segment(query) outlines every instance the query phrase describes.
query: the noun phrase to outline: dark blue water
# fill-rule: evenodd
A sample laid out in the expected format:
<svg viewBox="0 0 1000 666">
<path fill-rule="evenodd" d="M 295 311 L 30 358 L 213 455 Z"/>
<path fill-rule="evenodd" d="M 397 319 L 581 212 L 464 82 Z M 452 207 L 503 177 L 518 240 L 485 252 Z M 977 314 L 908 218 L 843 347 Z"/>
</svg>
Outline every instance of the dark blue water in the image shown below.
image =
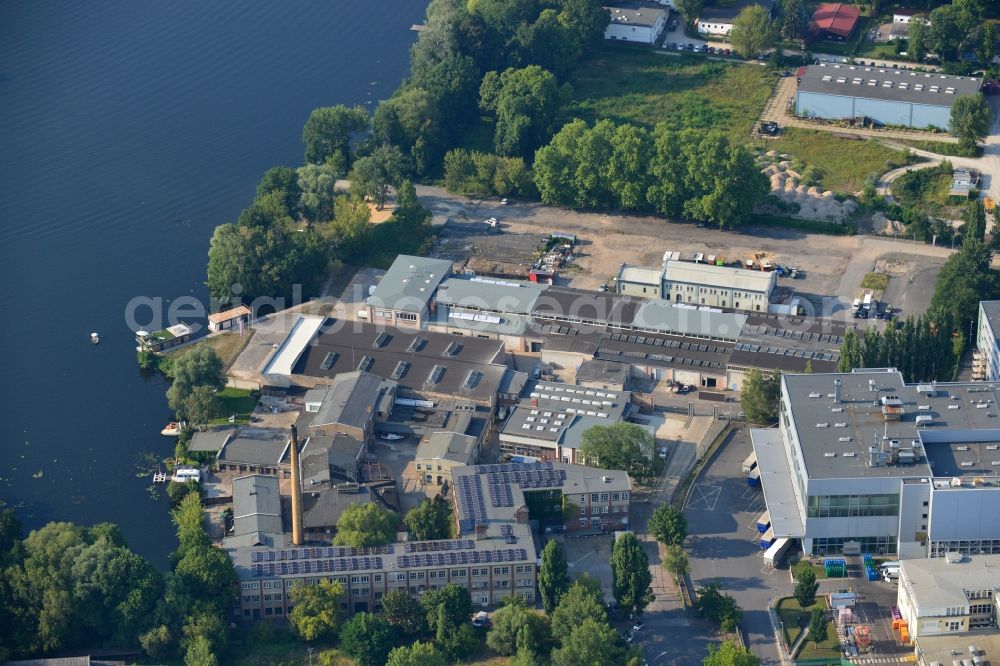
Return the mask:
<svg viewBox="0 0 1000 666">
<path fill-rule="evenodd" d="M 321 105 L 371 103 L 389 95 L 406 73 L 411 24 L 420 20 L 426 4 L 418 0 L 255 2 L 205 0 L 69 2 L 0 0 L 0 294 L 0 496 L 30 529 L 51 520 L 118 523 L 134 549 L 162 564 L 175 544 L 165 501 L 149 497 L 150 478 L 136 478 L 136 465 L 143 454 L 169 455 L 174 443 L 158 433 L 169 417 L 162 378 L 143 379 L 136 368 L 133 335 L 125 324 L 125 307 L 134 296 L 207 298 L 203 284 L 208 242 L 214 225 L 233 220 L 252 198 L 257 179 L 270 165 L 302 163 L 301 128 L 311 109 Z M 87 338 L 97 330 L 103 341 L 95 348 Z"/>
</svg>

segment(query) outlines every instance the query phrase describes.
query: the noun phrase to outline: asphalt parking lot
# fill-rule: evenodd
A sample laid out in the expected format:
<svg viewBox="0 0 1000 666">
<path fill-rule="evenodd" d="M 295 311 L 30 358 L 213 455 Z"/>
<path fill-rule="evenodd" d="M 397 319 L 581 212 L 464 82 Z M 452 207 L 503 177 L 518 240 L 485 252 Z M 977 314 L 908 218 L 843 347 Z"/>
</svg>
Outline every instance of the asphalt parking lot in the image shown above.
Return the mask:
<svg viewBox="0 0 1000 666">
<path fill-rule="evenodd" d="M 748 488 L 741 464 L 752 449 L 748 430 L 735 430 L 718 449 L 691 488 L 684 506 L 684 514 L 688 521 L 689 535 L 686 544 L 691 566 L 691 578 L 695 588 L 711 582 L 719 583 L 724 592 L 732 595 L 744 610 L 743 628 L 752 651 L 766 664 L 780 664 L 771 621 L 767 609 L 770 600 L 789 595 L 792 591 L 787 566 L 777 569 L 765 567 L 754 521 L 765 507 L 761 490 Z"/>
</svg>

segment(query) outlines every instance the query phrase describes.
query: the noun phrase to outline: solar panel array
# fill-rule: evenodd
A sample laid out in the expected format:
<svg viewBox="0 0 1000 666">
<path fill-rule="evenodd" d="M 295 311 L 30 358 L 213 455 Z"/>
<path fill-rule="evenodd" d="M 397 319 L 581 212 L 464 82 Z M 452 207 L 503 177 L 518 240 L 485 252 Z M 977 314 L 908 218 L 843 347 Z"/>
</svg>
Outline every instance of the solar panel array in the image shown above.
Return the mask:
<svg viewBox="0 0 1000 666">
<path fill-rule="evenodd" d="M 257 563 L 252 564 L 254 576 L 259 577 L 263 576 L 334 573 L 376 569 L 383 569 L 382 557 L 355 557 L 348 558 L 314 559 Z"/>
<path fill-rule="evenodd" d="M 410 542 L 405 545 L 405 552 L 410 553 L 457 550 L 470 550 L 475 548 L 475 542 L 472 540 L 444 540 L 442 541 L 426 541 Z"/>
<path fill-rule="evenodd" d="M 544 470 L 549 470 L 553 469 L 553 465 L 551 461 L 541 461 L 532 463 L 512 463 L 500 464 L 476 465 L 475 470 L 477 474 L 506 472 L 519 471 Z"/>
<path fill-rule="evenodd" d="M 423 568 L 437 566 L 447 566 L 502 562 L 526 561 L 528 556 L 526 549 L 499 549 L 495 550 L 473 551 L 468 550 L 411 555 L 401 555 L 396 558 L 398 568 Z"/>
<path fill-rule="evenodd" d="M 836 360 L 835 354 L 828 352 L 778 347 L 745 343 L 737 343 L 733 349 L 740 351 L 788 356 L 810 359 L 814 359 L 826 361 L 832 361 Z"/>
<path fill-rule="evenodd" d="M 297 560 L 338 558 L 351 558 L 374 555 L 394 554 L 394 546 L 390 544 L 385 546 L 369 547 L 317 547 L 262 551 L 252 551 L 251 556 L 251 562 L 267 562 Z"/>
<path fill-rule="evenodd" d="M 531 470 L 518 470 L 491 472 L 486 474 L 488 484 L 491 488 L 495 485 L 509 489 L 509 484 L 516 484 L 525 489 L 536 489 L 556 487 L 561 487 L 566 479 L 566 472 L 562 469 L 533 469 Z"/>
<path fill-rule="evenodd" d="M 460 476 L 456 484 L 461 515 L 459 522 L 462 532 L 472 532 L 477 524 L 484 524 L 488 522 L 483 491 L 479 476 Z"/>
</svg>

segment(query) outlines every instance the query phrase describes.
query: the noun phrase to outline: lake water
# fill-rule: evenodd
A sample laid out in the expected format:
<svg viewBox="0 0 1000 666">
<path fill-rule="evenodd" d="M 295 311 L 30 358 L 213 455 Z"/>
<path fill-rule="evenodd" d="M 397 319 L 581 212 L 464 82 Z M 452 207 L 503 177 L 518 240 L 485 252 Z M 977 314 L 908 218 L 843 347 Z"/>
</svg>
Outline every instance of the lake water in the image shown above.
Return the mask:
<svg viewBox="0 0 1000 666">
<path fill-rule="evenodd" d="M 302 163 L 301 128 L 312 108 L 340 103 L 369 105 L 390 95 L 406 72 L 408 48 L 416 36 L 408 28 L 423 17 L 425 2 L 390 0 L 255 2 L 188 0 L 153 2 L 129 0 L 24 2 L 0 0 L 0 285 L 4 298 L 0 331 L 0 495 L 30 529 L 52 520 L 118 523 L 134 549 L 163 566 L 175 543 L 165 500 L 151 498 L 136 467 L 143 455 L 168 456 L 174 443 L 158 433 L 170 417 L 161 377 L 144 379 L 136 368 L 133 333 L 125 326 L 125 307 L 134 296 L 207 298 L 204 286 L 208 241 L 215 225 L 232 220 L 251 201 L 257 180 L 270 165 Z M 90 331 L 100 332 L 101 345 L 90 344 Z"/>
</svg>

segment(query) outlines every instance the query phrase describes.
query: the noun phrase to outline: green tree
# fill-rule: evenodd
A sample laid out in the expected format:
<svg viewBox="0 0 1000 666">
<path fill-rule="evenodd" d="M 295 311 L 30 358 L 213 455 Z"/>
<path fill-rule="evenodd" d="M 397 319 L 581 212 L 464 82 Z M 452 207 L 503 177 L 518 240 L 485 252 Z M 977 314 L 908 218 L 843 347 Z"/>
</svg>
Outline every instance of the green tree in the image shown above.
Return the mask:
<svg viewBox="0 0 1000 666">
<path fill-rule="evenodd" d="M 512 596 L 505 599 L 504 605 L 493 613 L 492 626 L 487 635 L 486 643 L 494 651 L 504 655 L 512 655 L 517 651 L 528 650 L 536 653 L 548 644 L 550 637 L 549 627 L 545 619 L 531 611 L 520 597 Z"/>
<path fill-rule="evenodd" d="M 827 636 L 827 624 L 824 611 L 820 608 L 816 608 L 811 612 L 809 627 L 809 639 L 818 644 L 826 640 Z"/>
<path fill-rule="evenodd" d="M 627 652 L 621 645 L 617 632 L 607 623 L 601 623 L 586 618 L 563 642 L 562 647 L 552 651 L 551 660 L 552 666 L 602 666 L 625 663 Z"/>
<path fill-rule="evenodd" d="M 339 174 L 335 168 L 329 164 L 307 164 L 297 169 L 297 182 L 300 193 L 299 206 L 307 220 L 314 223 L 329 220 L 332 214 L 335 197 L 335 184 Z"/>
<path fill-rule="evenodd" d="M 176 596 L 181 596 L 212 608 L 219 614 L 226 612 L 230 609 L 235 598 L 238 585 L 238 579 L 231 560 L 227 553 L 221 549 L 209 546 L 189 550 L 178 560 L 170 582 Z"/>
<path fill-rule="evenodd" d="M 815 596 L 819 586 L 816 580 L 815 572 L 811 566 L 803 567 L 797 572 L 794 594 L 796 599 L 802 607 L 807 607 L 815 603 Z"/>
<path fill-rule="evenodd" d="M 297 208 L 289 208 L 286 200 L 287 194 L 279 190 L 261 195 L 255 199 L 251 206 L 241 212 L 237 220 L 237 225 L 244 227 L 261 227 L 265 228 L 276 225 L 292 223 L 290 210 L 297 210 Z"/>
<path fill-rule="evenodd" d="M 194 492 L 185 496 L 171 512 L 172 521 L 176 527 L 179 544 L 175 554 L 175 561 L 179 561 L 187 552 L 211 547 L 211 541 L 204 527 L 204 520 L 203 507 L 199 495 Z"/>
<path fill-rule="evenodd" d="M 617 602 L 631 614 L 642 612 L 653 599 L 648 558 L 641 544 L 632 532 L 625 532 L 614 541 L 610 562 L 613 578 L 613 593 Z"/>
<path fill-rule="evenodd" d="M 372 613 L 363 612 L 355 615 L 344 624 L 340 631 L 341 650 L 355 659 L 359 666 L 380 666 L 385 663 L 393 644 L 393 638 L 391 626 L 380 616 Z"/>
<path fill-rule="evenodd" d="M 184 660 L 185 666 L 218 666 L 218 660 L 216 656 L 212 653 L 210 644 L 207 638 L 200 636 L 191 642 L 185 653 Z"/>
<path fill-rule="evenodd" d="M 797 39 L 801 38 L 806 26 L 806 16 L 802 0 L 784 0 L 782 4 L 783 18 L 782 16 L 781 35 L 784 39 L 789 40 Z"/>
<path fill-rule="evenodd" d="M 168 405 L 176 411 L 183 413 L 185 406 L 185 402 L 192 394 L 195 388 L 201 386 L 214 390 L 221 390 L 225 384 L 225 370 L 221 360 L 216 352 L 210 346 L 198 346 L 186 352 L 174 361 L 173 370 L 173 381 L 167 392 Z"/>
<path fill-rule="evenodd" d="M 742 610 L 731 595 L 723 594 L 720 587 L 717 583 L 708 583 L 697 590 L 697 600 L 695 606 L 701 616 L 720 624 L 723 631 L 728 632 L 733 632 L 742 619 Z"/>
<path fill-rule="evenodd" d="M 709 644 L 708 649 L 708 654 L 703 660 L 703 666 L 760 666 L 761 662 L 749 649 L 738 645 L 731 641 L 727 641 L 719 645 Z"/>
<path fill-rule="evenodd" d="M 510 68 L 502 72 L 489 71 L 483 79 L 480 90 L 480 107 L 493 114 L 496 121 L 494 141 L 494 149 L 498 155 L 528 157 L 550 137 L 558 114 L 571 92 L 568 84 L 560 86 L 552 73 L 535 64 L 521 69 Z"/>
<path fill-rule="evenodd" d="M 309 641 L 331 638 L 337 636 L 340 620 L 339 605 L 344 593 L 342 585 L 338 582 L 321 579 L 317 584 L 296 583 L 289 592 L 289 600 L 294 606 L 287 616 L 294 632 L 304 640 Z"/>
<path fill-rule="evenodd" d="M 341 105 L 336 106 L 317 108 L 310 115 L 303 129 L 302 140 L 306 147 L 305 161 L 310 164 L 323 164 L 332 158 L 346 167 L 351 165 L 351 153 L 350 144 L 352 137 L 367 130 L 369 126 L 369 117 L 367 112 L 361 105 L 351 108 Z"/>
<path fill-rule="evenodd" d="M 682 547 L 678 545 L 667 545 L 665 549 L 663 560 L 663 565 L 666 570 L 676 576 L 683 576 L 689 573 L 689 563 L 688 558 Z"/>
<path fill-rule="evenodd" d="M 426 625 L 426 612 L 417 600 L 412 597 L 406 590 L 390 590 L 383 595 L 382 602 L 382 616 L 392 626 L 407 636 L 412 636 L 422 633 Z"/>
<path fill-rule="evenodd" d="M 293 215 L 297 214 L 301 192 L 298 183 L 298 174 L 296 169 L 284 166 L 276 166 L 267 170 L 264 174 L 256 189 L 256 199 L 262 199 L 267 196 L 279 192 L 288 214 Z"/>
<path fill-rule="evenodd" d="M 450 503 L 436 495 L 435 499 L 422 501 L 418 506 L 412 509 L 405 515 L 404 520 L 412 539 L 420 541 L 446 539 L 452 537 L 452 512 Z"/>
<path fill-rule="evenodd" d="M 607 426 L 593 426 L 585 431 L 582 436 L 581 452 L 589 465 L 606 469 L 623 470 L 640 478 L 649 476 L 652 471 L 652 464 L 654 437 L 648 430 L 636 424 L 623 422 Z"/>
<path fill-rule="evenodd" d="M 605 30 L 610 21 L 609 13 L 598 0 L 561 0 L 558 19 L 576 38 L 581 48 L 585 52 L 598 48 L 603 44 Z"/>
<path fill-rule="evenodd" d="M 333 545 L 359 547 L 379 546 L 394 542 L 396 535 L 396 530 L 399 520 L 396 513 L 370 502 L 368 503 L 351 505 L 345 509 L 337 523 L 337 532 L 333 540 Z"/>
<path fill-rule="evenodd" d="M 370 208 L 362 199 L 352 196 L 340 196 L 335 199 L 333 218 L 326 230 L 321 230 L 336 248 L 337 256 L 347 258 L 352 257 L 361 252 L 370 240 L 372 235 L 371 214 Z"/>
<path fill-rule="evenodd" d="M 992 113 L 988 104 L 981 92 L 976 94 L 959 97 L 952 105 L 949 128 L 952 135 L 958 138 L 960 147 L 970 151 L 975 149 L 978 142 L 982 142 L 989 133 L 992 122 Z"/>
<path fill-rule="evenodd" d="M 516 31 L 511 43 L 515 50 L 519 52 L 521 61 L 539 66 L 561 78 L 565 78 L 572 70 L 583 50 L 579 38 L 559 19 L 559 13 L 554 9 L 544 9 L 533 23 L 523 23 Z"/>
<path fill-rule="evenodd" d="M 394 648 L 389 655 L 385 666 L 447 666 L 447 659 L 432 643 L 417 641 L 411 644 Z"/>
<path fill-rule="evenodd" d="M 680 546 L 683 542 L 687 535 L 687 521 L 683 514 L 670 504 L 661 504 L 654 511 L 649 520 L 648 531 L 658 542 L 668 546 Z"/>
<path fill-rule="evenodd" d="M 575 581 L 559 599 L 558 604 L 551 613 L 551 632 L 554 639 L 561 643 L 565 642 L 576 628 L 582 625 L 584 621 L 589 620 L 602 624 L 607 624 L 608 620 L 603 604 L 603 598 L 599 583 L 591 578 Z"/>
<path fill-rule="evenodd" d="M 167 625 L 161 624 L 140 635 L 139 638 L 139 644 L 149 657 L 156 659 L 165 657 L 171 654 L 174 646 L 174 638 Z"/>
<path fill-rule="evenodd" d="M 861 359 L 860 341 L 853 329 L 848 329 L 845 334 L 844 340 L 841 347 L 838 368 L 838 372 L 849 372 L 854 369 L 860 367 Z"/>
<path fill-rule="evenodd" d="M 429 210 L 421 204 L 416 194 L 415 188 L 410 180 L 402 180 L 397 197 L 397 207 L 393 214 L 394 221 L 411 228 L 405 231 L 412 234 L 416 227 L 427 226 L 432 218 Z"/>
<path fill-rule="evenodd" d="M 748 420 L 755 423 L 764 424 L 771 424 L 777 419 L 780 396 L 781 377 L 779 371 L 767 376 L 760 370 L 755 368 L 746 374 L 741 391 L 740 405 Z"/>
<path fill-rule="evenodd" d="M 927 53 L 928 36 L 927 33 L 927 26 L 924 20 L 919 17 L 913 17 L 908 25 L 907 48 L 908 54 L 911 59 L 916 62 L 922 62 Z"/>
<path fill-rule="evenodd" d="M 749 60 L 771 46 L 775 37 L 774 28 L 767 11 L 761 6 L 754 3 L 743 8 L 734 21 L 730 39 L 736 50 Z"/>
<path fill-rule="evenodd" d="M 433 634 L 441 634 L 463 625 L 469 625 L 472 611 L 472 605 L 470 593 L 466 588 L 455 584 L 449 584 L 441 588 L 428 590 L 420 597 L 420 604 L 425 610 L 428 625 Z"/>
<path fill-rule="evenodd" d="M 959 333 L 969 331 L 978 317 L 978 303 L 982 300 L 993 300 L 998 293 L 996 273 L 991 269 L 992 251 L 983 241 L 969 240 L 964 243 L 959 251 L 949 257 L 941 269 L 930 306 L 951 313 Z"/>
<path fill-rule="evenodd" d="M 363 198 L 368 198 L 375 203 L 377 210 L 383 210 L 390 188 L 399 188 L 405 170 L 404 163 L 404 156 L 398 147 L 390 144 L 378 146 L 370 155 L 358 159 L 354 164 L 349 176 L 352 192 Z"/>
<path fill-rule="evenodd" d="M 705 0 L 675 0 L 676 9 L 683 15 L 685 21 L 690 24 L 697 19 L 700 14 Z"/>
<path fill-rule="evenodd" d="M 647 131 L 643 128 L 627 124 L 615 128 L 612 140 L 612 153 L 607 165 L 609 187 L 614 192 L 617 206 L 626 210 L 643 208 L 646 204 L 647 191 L 650 184 L 649 165 L 653 158 L 655 148 Z"/>
<path fill-rule="evenodd" d="M 427 89 L 417 86 L 404 86 L 395 92 L 391 98 L 380 103 L 373 117 L 372 126 L 374 136 L 380 143 L 396 145 L 408 159 L 418 174 L 426 174 L 440 160 L 440 151 L 445 139 L 440 110 L 433 95 Z"/>
<path fill-rule="evenodd" d="M 197 426 L 203 426 L 222 415 L 222 403 L 217 394 L 216 389 L 211 386 L 199 385 L 193 387 L 188 395 L 183 398 L 177 411 L 179 417 Z"/>
<path fill-rule="evenodd" d="M 561 544 L 554 540 L 550 540 L 542 550 L 541 563 L 538 573 L 538 585 L 544 608 L 547 613 L 552 613 L 562 595 L 569 587 L 569 579 L 565 552 Z"/>
<path fill-rule="evenodd" d="M 976 199 L 968 204 L 965 214 L 963 216 L 965 222 L 962 228 L 963 234 L 966 240 L 973 239 L 982 241 L 985 237 L 986 225 L 986 216 L 984 206 L 981 199 Z"/>
</svg>

